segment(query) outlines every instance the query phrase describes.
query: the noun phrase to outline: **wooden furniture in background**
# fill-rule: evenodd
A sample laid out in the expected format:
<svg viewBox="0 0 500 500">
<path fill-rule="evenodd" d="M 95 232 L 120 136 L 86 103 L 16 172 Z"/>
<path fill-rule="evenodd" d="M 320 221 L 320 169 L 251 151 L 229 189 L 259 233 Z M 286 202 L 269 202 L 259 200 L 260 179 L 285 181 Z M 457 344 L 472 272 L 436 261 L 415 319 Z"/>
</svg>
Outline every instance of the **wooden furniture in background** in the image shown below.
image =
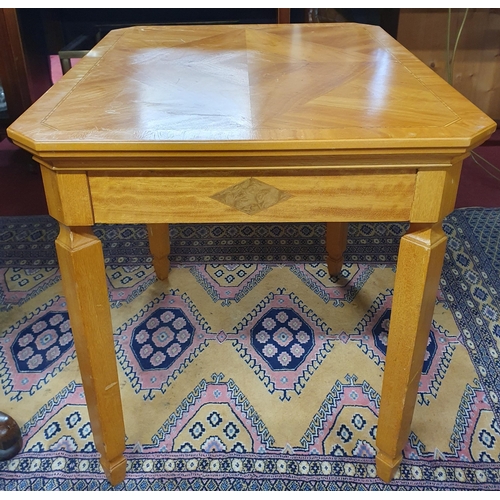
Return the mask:
<svg viewBox="0 0 500 500">
<path fill-rule="evenodd" d="M 278 8 L 277 20 L 278 24 L 285 24 L 290 23 L 291 15 L 290 9 L 282 8 Z"/>
<path fill-rule="evenodd" d="M 19 14 L 19 9 L 9 8 L 0 8 L 0 80 L 4 89 L 8 107 L 8 122 L 10 123 L 23 112 L 51 86 L 49 63 L 49 56 L 44 51 L 44 44 L 40 40 L 43 35 L 41 26 L 36 27 L 36 17 L 31 17 L 29 21 L 23 22 L 24 13 Z M 23 36 L 23 27 L 30 30 L 29 36 Z"/>
<path fill-rule="evenodd" d="M 377 435 L 377 472 L 382 479 L 390 481 L 402 460 L 402 450 L 408 437 L 429 332 L 446 241 L 440 222 L 453 208 L 463 159 L 492 133 L 496 124 L 378 27 L 354 24 L 282 24 L 245 26 L 141 27 L 114 30 L 8 129 L 13 141 L 33 154 L 41 166 L 50 214 L 61 223 L 57 249 L 67 304 L 94 437 L 103 468 L 113 485 L 125 478 L 125 436 L 102 249 L 91 228 L 96 223 L 147 223 L 157 277 L 168 280 L 168 223 L 328 222 L 329 271 L 338 272 L 344 247 L 347 221 L 411 221 L 410 229 L 402 239 L 398 263 Z"/>
<path fill-rule="evenodd" d="M 459 42 L 455 58 L 453 86 L 493 119 L 500 121 L 500 8 L 478 9 L 471 8 L 468 12 L 467 18 Z M 398 41 L 442 77 L 446 79 L 446 60 L 448 9 L 400 9 L 398 33 Z M 454 8 L 451 12 L 451 51 L 453 51 L 454 43 L 466 9 Z"/>
<path fill-rule="evenodd" d="M 2 8 L 0 11 L 0 47 L 2 51 L 0 59 L 0 80 L 2 83 L 8 104 L 9 115 L 16 119 L 22 112 L 28 108 L 32 101 L 30 96 L 27 72 L 20 32 L 17 20 L 16 9 L 8 8 Z"/>
</svg>

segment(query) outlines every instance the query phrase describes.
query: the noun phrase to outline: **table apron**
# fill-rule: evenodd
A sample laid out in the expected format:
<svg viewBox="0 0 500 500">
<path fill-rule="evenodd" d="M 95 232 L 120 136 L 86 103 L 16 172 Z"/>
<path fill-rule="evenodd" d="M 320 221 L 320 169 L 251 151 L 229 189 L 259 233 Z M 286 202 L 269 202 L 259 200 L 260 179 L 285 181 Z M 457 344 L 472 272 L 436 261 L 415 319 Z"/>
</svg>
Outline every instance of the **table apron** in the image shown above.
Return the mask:
<svg viewBox="0 0 500 500">
<path fill-rule="evenodd" d="M 299 176 L 269 176 L 248 178 L 234 177 L 183 177 L 99 175 L 89 172 L 88 178 L 95 223 L 169 223 L 292 222 L 312 222 L 409 220 L 416 183 L 416 173 L 367 175 Z"/>
</svg>

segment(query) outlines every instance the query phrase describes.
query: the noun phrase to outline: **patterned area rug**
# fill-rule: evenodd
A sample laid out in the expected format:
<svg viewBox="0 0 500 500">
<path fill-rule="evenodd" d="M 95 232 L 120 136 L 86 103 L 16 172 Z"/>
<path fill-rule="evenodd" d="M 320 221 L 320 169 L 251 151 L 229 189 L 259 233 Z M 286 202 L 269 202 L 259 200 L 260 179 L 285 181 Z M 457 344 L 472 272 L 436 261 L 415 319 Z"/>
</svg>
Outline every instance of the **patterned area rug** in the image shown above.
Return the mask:
<svg viewBox="0 0 500 500">
<path fill-rule="evenodd" d="M 399 473 L 389 485 L 375 477 L 375 443 L 398 242 L 406 227 L 402 224 L 350 224 L 346 261 L 340 279 L 329 279 L 324 261 L 325 225 L 172 225 L 172 270 L 167 282 L 157 281 L 151 266 L 144 226 L 98 226 L 95 233 L 103 240 L 127 436 L 128 478 L 114 489 L 104 478 L 95 452 L 54 250 L 57 225 L 48 217 L 0 219 L 0 409 L 14 417 L 23 429 L 24 449 L 12 460 L 0 462 L 0 490 L 500 490 L 500 303 L 499 210 L 471 209 L 454 211 L 443 224 L 449 240 L 410 438 Z"/>
</svg>

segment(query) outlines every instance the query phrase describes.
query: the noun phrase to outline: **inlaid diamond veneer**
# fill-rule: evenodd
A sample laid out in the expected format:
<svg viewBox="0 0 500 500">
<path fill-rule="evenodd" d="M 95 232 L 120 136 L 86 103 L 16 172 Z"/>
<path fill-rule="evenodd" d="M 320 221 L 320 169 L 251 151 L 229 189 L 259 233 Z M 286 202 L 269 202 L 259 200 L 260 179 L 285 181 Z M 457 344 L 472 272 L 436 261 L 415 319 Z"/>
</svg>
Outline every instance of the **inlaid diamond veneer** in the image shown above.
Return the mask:
<svg viewBox="0 0 500 500">
<path fill-rule="evenodd" d="M 230 187 L 212 196 L 211 198 L 247 214 L 252 215 L 266 209 L 290 198 L 291 195 L 276 188 L 270 185 L 253 178 L 250 178 L 240 183 Z"/>
</svg>

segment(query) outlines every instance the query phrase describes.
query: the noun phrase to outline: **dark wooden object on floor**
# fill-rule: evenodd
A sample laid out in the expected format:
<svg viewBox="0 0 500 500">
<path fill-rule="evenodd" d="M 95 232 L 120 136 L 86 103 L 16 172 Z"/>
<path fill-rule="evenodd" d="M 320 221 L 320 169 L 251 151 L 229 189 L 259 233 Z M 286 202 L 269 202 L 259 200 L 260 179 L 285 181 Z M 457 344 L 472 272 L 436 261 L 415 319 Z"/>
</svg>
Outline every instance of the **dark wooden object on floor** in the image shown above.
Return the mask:
<svg viewBox="0 0 500 500">
<path fill-rule="evenodd" d="M 8 415 L 0 411 L 0 460 L 7 460 L 12 458 L 19 453 L 23 445 L 20 429 L 18 425 L 14 419 Z"/>
</svg>

